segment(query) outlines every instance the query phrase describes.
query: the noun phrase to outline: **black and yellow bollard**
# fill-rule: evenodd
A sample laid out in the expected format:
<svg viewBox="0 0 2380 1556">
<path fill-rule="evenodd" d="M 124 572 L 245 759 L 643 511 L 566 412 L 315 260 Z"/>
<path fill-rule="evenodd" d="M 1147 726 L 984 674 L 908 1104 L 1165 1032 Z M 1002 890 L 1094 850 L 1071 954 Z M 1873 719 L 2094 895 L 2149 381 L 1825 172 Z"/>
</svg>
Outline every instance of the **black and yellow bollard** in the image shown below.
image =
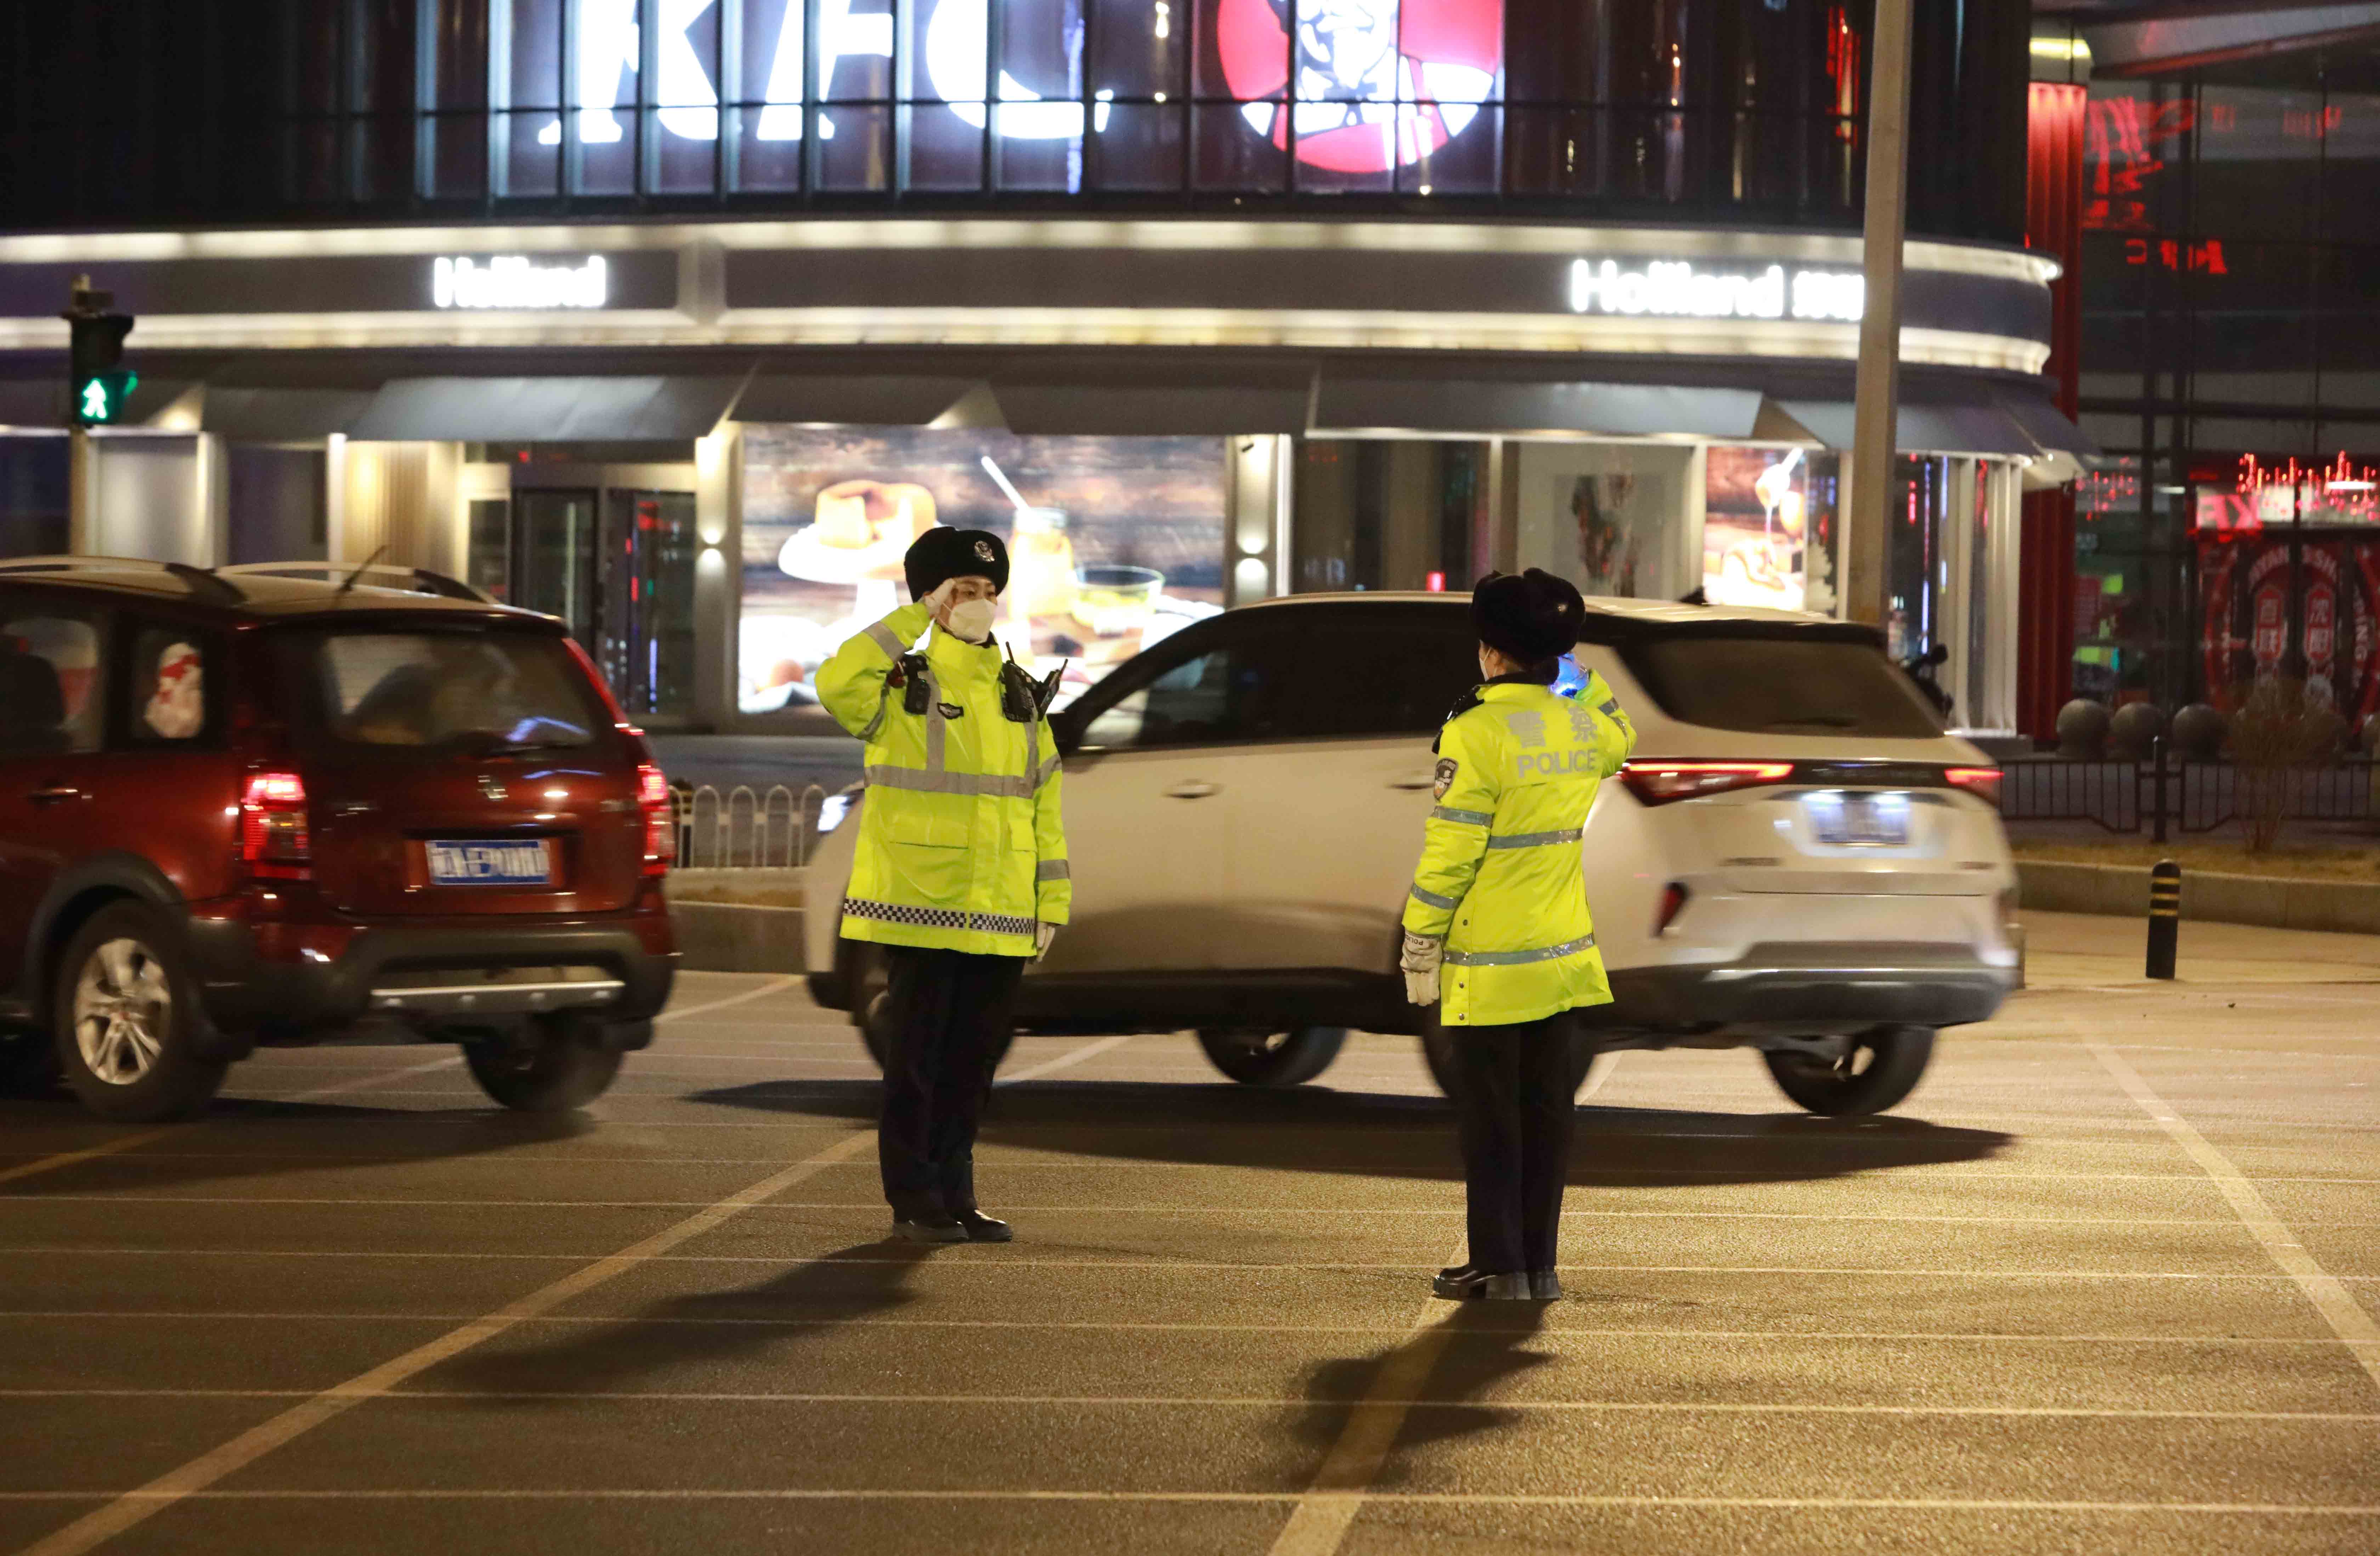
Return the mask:
<svg viewBox="0 0 2380 1556">
<path fill-rule="evenodd" d="M 2164 859 L 2152 867 L 2145 975 L 2150 979 L 2172 980 L 2175 977 L 2178 934 L 2180 907 L 2181 871 L 2177 862 Z"/>
</svg>

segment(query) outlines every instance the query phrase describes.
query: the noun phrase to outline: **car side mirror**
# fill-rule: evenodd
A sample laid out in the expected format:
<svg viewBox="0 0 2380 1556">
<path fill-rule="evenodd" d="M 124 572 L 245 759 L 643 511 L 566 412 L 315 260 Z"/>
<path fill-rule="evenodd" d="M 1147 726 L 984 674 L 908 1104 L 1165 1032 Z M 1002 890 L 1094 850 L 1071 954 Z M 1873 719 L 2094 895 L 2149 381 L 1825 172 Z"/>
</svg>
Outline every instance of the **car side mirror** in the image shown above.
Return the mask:
<svg viewBox="0 0 2380 1556">
<path fill-rule="evenodd" d="M 1078 749 L 1081 742 L 1083 725 L 1078 707 L 1071 707 L 1050 714 L 1047 723 L 1061 756 L 1071 756 Z"/>
</svg>

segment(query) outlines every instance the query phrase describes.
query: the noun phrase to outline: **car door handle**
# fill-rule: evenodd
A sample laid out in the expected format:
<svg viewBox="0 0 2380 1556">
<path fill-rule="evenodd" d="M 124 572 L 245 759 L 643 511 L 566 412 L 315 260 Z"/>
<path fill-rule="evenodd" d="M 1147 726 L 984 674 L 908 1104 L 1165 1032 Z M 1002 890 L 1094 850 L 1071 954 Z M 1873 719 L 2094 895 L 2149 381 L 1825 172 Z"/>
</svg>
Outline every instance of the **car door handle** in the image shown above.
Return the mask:
<svg viewBox="0 0 2380 1556">
<path fill-rule="evenodd" d="M 1194 780 L 1182 783 L 1163 792 L 1169 796 L 1188 799 L 1208 797 L 1220 792 L 1220 785 L 1209 782 Z"/>
<path fill-rule="evenodd" d="M 32 804 L 44 806 L 64 801 L 88 797 L 83 790 L 69 785 L 55 785 L 31 791 L 27 796 Z"/>
<path fill-rule="evenodd" d="M 1434 772 L 1405 775 L 1391 780 L 1389 786 L 1401 790 L 1421 790 L 1432 788 L 1437 781 Z"/>
</svg>

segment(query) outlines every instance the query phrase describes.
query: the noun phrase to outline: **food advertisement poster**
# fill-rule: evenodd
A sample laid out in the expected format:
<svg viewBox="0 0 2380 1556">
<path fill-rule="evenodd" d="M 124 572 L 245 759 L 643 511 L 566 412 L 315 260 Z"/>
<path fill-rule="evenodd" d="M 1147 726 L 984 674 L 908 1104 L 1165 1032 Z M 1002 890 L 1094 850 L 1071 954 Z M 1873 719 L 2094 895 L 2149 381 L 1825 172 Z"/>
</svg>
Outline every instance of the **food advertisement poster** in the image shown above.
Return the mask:
<svg viewBox="0 0 2380 1556">
<path fill-rule="evenodd" d="M 1077 691 L 1151 643 L 1222 606 L 1226 475 L 1223 440 L 1203 437 L 1024 436 L 999 431 L 748 426 L 745 432 L 739 705 L 747 714 L 808 711 L 820 720 L 812 677 L 838 645 L 908 600 L 902 558 L 918 533 L 935 525 L 991 530 L 1009 544 L 1012 570 L 995 633 L 1018 659 L 1040 674 L 1067 664 L 1062 693 Z"/>
<path fill-rule="evenodd" d="M 1703 587 L 1711 603 L 1801 611 L 1809 608 L 1806 558 L 1812 545 L 1824 549 L 1832 543 L 1837 480 L 1837 456 L 1801 449 L 1712 445 L 1706 452 Z"/>
</svg>

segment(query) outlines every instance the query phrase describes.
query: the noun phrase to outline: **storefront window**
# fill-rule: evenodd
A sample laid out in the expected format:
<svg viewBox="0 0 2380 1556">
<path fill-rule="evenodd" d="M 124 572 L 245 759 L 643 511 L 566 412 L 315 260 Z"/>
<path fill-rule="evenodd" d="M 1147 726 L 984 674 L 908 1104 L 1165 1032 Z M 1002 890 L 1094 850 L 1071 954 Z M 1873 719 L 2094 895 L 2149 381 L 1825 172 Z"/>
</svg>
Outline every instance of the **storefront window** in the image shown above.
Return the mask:
<svg viewBox="0 0 2380 1556">
<path fill-rule="evenodd" d="M 1022 661 L 1043 674 L 1065 664 L 1064 685 L 1077 691 L 1146 647 L 1222 608 L 1226 477 L 1224 440 L 1200 437 L 1031 437 L 995 432 L 901 428 L 809 428 L 750 425 L 744 430 L 743 610 L 739 643 L 740 706 L 746 713 L 782 712 L 823 723 L 813 681 L 818 666 L 845 640 L 907 601 L 902 558 L 919 532 L 937 525 L 992 530 L 1010 546 L 1012 569 L 996 635 Z"/>
<path fill-rule="evenodd" d="M 1713 446 L 1706 450 L 1704 488 L 1705 513 L 1701 582 L 1711 603 L 1827 612 L 1832 608 L 1832 564 L 1837 521 L 1839 456 L 1798 447 Z"/>
<path fill-rule="evenodd" d="M 1442 589 L 1465 590 L 1488 565 L 1487 443 L 1425 440 L 1309 439 L 1300 443 L 1295 468 L 1291 580 L 1293 592 Z"/>
<path fill-rule="evenodd" d="M 1675 599 L 1694 586 L 1685 551 L 1696 450 L 1689 447 L 1604 443 L 1535 443 L 1520 444 L 1516 458 L 1517 562 L 1567 577 L 1587 595 Z"/>
</svg>

